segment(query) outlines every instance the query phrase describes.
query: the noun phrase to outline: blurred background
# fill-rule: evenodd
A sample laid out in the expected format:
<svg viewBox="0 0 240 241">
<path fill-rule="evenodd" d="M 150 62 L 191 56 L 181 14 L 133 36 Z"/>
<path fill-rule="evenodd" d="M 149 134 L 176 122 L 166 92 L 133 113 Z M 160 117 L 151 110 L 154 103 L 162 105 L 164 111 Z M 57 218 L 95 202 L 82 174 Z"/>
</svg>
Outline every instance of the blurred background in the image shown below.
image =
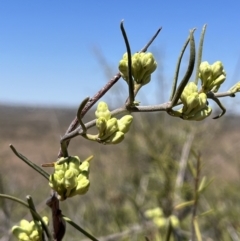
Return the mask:
<svg viewBox="0 0 240 241">
<path fill-rule="evenodd" d="M 227 76 L 225 83 L 221 86 L 220 91 L 226 91 L 240 79 L 240 31 L 239 2 L 202 1 L 198 3 L 189 1 L 122 1 L 118 2 L 108 1 L 101 2 L 91 1 L 9 1 L 3 0 L 0 4 L 0 159 L 0 193 L 10 194 L 22 199 L 29 195 L 33 197 L 38 211 L 43 215 L 50 216 L 50 209 L 44 204 L 50 193 L 47 182 L 17 158 L 9 148 L 10 142 L 24 155 L 39 165 L 56 160 L 59 147 L 59 141 L 74 117 L 81 101 L 87 96 L 91 97 L 109 81 L 118 71 L 118 63 L 126 50 L 119 26 L 122 19 L 131 45 L 132 52 L 139 51 L 149 40 L 159 27 L 163 27 L 160 34 L 149 49 L 155 56 L 158 63 L 158 69 L 152 76 L 151 82 L 141 90 L 137 98 L 143 105 L 163 103 L 168 100 L 177 59 L 191 28 L 196 28 L 195 39 L 198 46 L 202 25 L 207 24 L 203 54 L 203 61 L 207 60 L 211 64 L 219 59 L 223 62 Z M 221 100 L 228 112 L 218 120 L 207 119 L 201 122 L 187 122 L 180 119 L 174 119 L 165 113 L 134 114 L 134 123 L 124 142 L 116 146 L 105 146 L 95 143 L 90 143 L 79 136 L 72 140 L 69 149 L 70 155 L 78 155 L 83 160 L 89 156 L 94 155 L 91 165 L 91 187 L 86 195 L 73 198 L 62 203 L 61 207 L 64 214 L 70 217 L 81 226 L 103 240 L 144 240 L 145 235 L 151 240 L 164 240 L 166 229 L 153 225 L 148 226 L 149 221 L 144 215 L 144 211 L 160 206 L 164 219 L 173 214 L 178 216 L 181 225 L 177 229 L 181 235 L 181 240 L 189 240 L 191 228 L 191 210 L 185 209 L 185 214 L 172 212 L 174 205 L 190 200 L 194 194 L 194 181 L 186 167 L 186 176 L 181 187 L 175 187 L 179 169 L 179 163 L 187 145 L 190 150 L 185 159 L 195 167 L 196 159 L 193 153 L 201 153 L 202 168 L 201 177 L 206 176 L 208 180 L 215 179 L 200 198 L 199 213 L 212 210 L 210 214 L 200 218 L 200 228 L 204 240 L 240 240 L 239 191 L 240 104 L 240 94 L 234 98 L 226 97 Z M 19 222 L 21 218 L 31 219 L 27 210 L 13 202 L 0 199 L 0 241 L 14 240 L 9 231 L 11 227 Z M 102 99 L 110 104 L 111 110 L 123 105 L 127 95 L 127 85 L 121 78 L 112 89 Z M 86 240 L 83 235 L 68 226 L 65 240 Z M 180 77 L 185 73 L 189 55 L 188 49 L 183 59 Z M 94 108 L 86 115 L 84 122 L 94 119 Z M 212 117 L 221 111 L 215 105 Z M 50 174 L 52 169 L 46 169 Z"/>
</svg>

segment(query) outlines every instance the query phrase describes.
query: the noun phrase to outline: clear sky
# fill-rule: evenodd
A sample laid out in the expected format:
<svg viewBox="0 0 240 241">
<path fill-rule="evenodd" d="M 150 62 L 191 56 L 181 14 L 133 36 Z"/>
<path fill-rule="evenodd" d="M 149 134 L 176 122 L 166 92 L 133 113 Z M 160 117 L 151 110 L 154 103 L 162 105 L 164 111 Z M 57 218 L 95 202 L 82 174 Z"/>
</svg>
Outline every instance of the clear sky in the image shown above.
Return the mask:
<svg viewBox="0 0 240 241">
<path fill-rule="evenodd" d="M 140 50 L 160 26 L 164 27 L 150 49 L 158 52 L 157 60 L 161 63 L 163 76 L 167 82 L 171 82 L 175 70 L 175 66 L 180 50 L 188 35 L 190 29 L 196 27 L 195 37 L 197 44 L 203 24 L 208 24 L 205 40 L 203 59 L 212 63 L 217 60 L 222 60 L 227 74 L 227 83 L 221 87 L 222 91 L 227 89 L 235 82 L 240 80 L 240 0 L 224 1 L 207 0 L 197 1 L 176 1 L 144 0 L 129 1 L 125 0 L 113 1 L 48 0 L 1 0 L 0 5 L 0 103 L 43 105 L 54 105 L 77 106 L 85 96 L 93 96 L 108 80 L 106 73 L 108 69 L 103 67 L 107 65 L 111 68 L 109 72 L 113 74 L 118 72 L 118 63 L 125 51 L 125 47 L 119 26 L 122 18 L 131 44 L 132 52 Z M 146 90 L 147 94 L 152 97 L 157 93 L 156 89 L 159 85 L 159 75 L 155 74 Z M 183 61 L 187 61 L 188 53 Z"/>
</svg>

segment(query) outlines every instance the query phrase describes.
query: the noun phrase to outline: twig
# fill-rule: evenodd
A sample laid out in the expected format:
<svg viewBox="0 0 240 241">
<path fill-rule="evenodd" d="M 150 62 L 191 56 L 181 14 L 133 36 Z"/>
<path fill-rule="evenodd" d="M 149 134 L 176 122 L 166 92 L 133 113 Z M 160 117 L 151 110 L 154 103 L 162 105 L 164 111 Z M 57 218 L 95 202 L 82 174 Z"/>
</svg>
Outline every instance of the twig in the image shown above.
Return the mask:
<svg viewBox="0 0 240 241">
<path fill-rule="evenodd" d="M 196 86 L 198 84 L 199 74 L 199 67 L 201 63 L 202 59 L 203 46 L 204 38 L 206 30 L 206 25 L 207 27 L 206 23 L 203 27 L 201 34 L 201 36 L 199 44 L 198 53 L 197 62 L 196 71 L 195 82 Z"/>
<path fill-rule="evenodd" d="M 127 51 L 128 61 L 128 86 L 129 94 L 128 103 L 127 101 L 126 106 L 132 106 L 132 105 L 134 101 L 134 85 L 132 75 L 132 60 L 131 51 L 128 39 L 123 25 L 123 21 L 122 20 L 120 26 L 125 43 Z"/>
<path fill-rule="evenodd" d="M 222 111 L 222 113 L 221 113 L 217 116 L 212 119 L 217 119 L 224 115 L 226 111 L 226 109 L 222 104 L 220 101 L 213 92 L 209 91 L 211 92 L 208 92 L 207 97 L 211 99 L 216 102 L 221 109 Z"/>
<path fill-rule="evenodd" d="M 89 233 L 82 228 L 74 222 L 69 218 L 63 215 L 62 214 L 62 218 L 72 226 L 82 233 L 87 237 L 93 241 L 99 241 L 99 240 Z"/>
<path fill-rule="evenodd" d="M 141 52 L 146 52 L 148 48 L 152 43 L 158 35 L 160 32 L 162 28 L 163 27 L 160 27 L 155 34 L 151 39 L 140 51 Z"/>
<path fill-rule="evenodd" d="M 24 156 L 21 153 L 17 152 L 17 151 L 11 143 L 10 145 L 9 145 L 12 150 L 17 157 L 18 157 L 22 160 L 28 165 L 31 167 L 44 177 L 48 180 L 49 180 L 49 174 L 46 172 L 40 167 L 34 163 L 29 160 Z"/>
<path fill-rule="evenodd" d="M 194 178 L 195 179 L 194 196 L 195 194 L 194 201 L 192 212 L 192 229 L 191 234 L 192 236 L 191 241 L 195 241 L 196 233 L 196 218 L 197 210 L 199 195 L 198 191 L 199 181 L 201 166 L 200 154 L 198 154 L 197 157 L 197 161 L 196 174 Z"/>
<path fill-rule="evenodd" d="M 178 190 L 181 188 L 184 178 L 185 174 L 186 166 L 189 155 L 191 148 L 194 137 L 194 134 L 192 133 L 188 135 L 187 140 L 184 144 L 181 155 L 179 166 L 179 170 L 177 175 L 175 188 Z"/>
<path fill-rule="evenodd" d="M 195 58 L 195 44 L 194 37 L 193 32 L 194 34 L 195 29 L 194 29 L 190 31 L 190 55 L 188 68 L 185 74 L 185 75 L 182 80 L 171 102 L 170 108 L 176 105 L 188 81 L 192 74 L 194 68 Z"/>
<path fill-rule="evenodd" d="M 189 42 L 190 38 L 188 37 L 187 41 L 185 43 L 178 59 L 177 66 L 175 72 L 175 74 L 173 82 L 172 91 L 170 97 L 170 101 L 172 100 L 176 90 L 177 83 L 180 67 L 182 58 L 187 46 Z"/>
</svg>

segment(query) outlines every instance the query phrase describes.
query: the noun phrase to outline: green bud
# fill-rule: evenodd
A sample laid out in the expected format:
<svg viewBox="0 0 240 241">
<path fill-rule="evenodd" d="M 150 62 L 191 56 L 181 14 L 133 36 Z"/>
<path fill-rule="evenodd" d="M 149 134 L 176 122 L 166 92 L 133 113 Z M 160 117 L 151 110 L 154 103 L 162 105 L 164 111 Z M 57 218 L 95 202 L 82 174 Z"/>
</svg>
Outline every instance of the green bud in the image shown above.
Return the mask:
<svg viewBox="0 0 240 241">
<path fill-rule="evenodd" d="M 190 116 L 183 116 L 183 119 L 187 120 L 191 120 L 200 121 L 204 119 L 210 115 L 212 111 L 212 109 L 208 106 L 205 107 L 205 108 L 196 113 L 194 114 L 196 115 Z"/>
<path fill-rule="evenodd" d="M 119 63 L 119 69 L 120 73 L 124 80 L 128 81 L 128 62 L 125 60 L 121 60 Z"/>
<path fill-rule="evenodd" d="M 223 82 L 225 81 L 226 77 L 226 76 L 222 74 L 223 75 L 221 75 L 216 79 L 215 79 L 213 88 L 211 89 L 213 92 L 217 92 Z"/>
<path fill-rule="evenodd" d="M 111 118 L 111 114 L 108 108 L 108 105 L 104 102 L 102 101 L 98 103 L 97 109 L 95 113 L 95 114 L 97 118 L 102 117 L 103 117 L 107 120 L 109 120 Z"/>
<path fill-rule="evenodd" d="M 159 228 L 165 228 L 167 224 L 167 219 L 163 217 L 158 217 L 153 219 L 153 223 Z"/>
<path fill-rule="evenodd" d="M 53 174 L 49 176 L 49 183 L 50 187 L 58 193 L 58 196 L 59 200 L 64 200 L 68 197 L 70 197 L 79 194 L 83 194 L 88 190 L 89 184 L 88 176 L 89 174 L 89 162 L 85 160 L 82 164 L 79 158 L 80 157 L 74 156 L 76 157 L 69 157 L 65 163 L 61 164 L 55 163 L 55 170 Z"/>
<path fill-rule="evenodd" d="M 157 67 L 157 63 L 154 58 L 152 54 L 153 53 L 137 53 L 133 55 L 137 57 L 133 58 L 133 63 L 132 67 L 133 71 L 133 77 L 136 82 L 136 83 L 144 85 L 148 83 L 150 83 L 149 82 L 151 78 L 151 74 L 155 71 Z"/>
<path fill-rule="evenodd" d="M 202 81 L 202 88 L 205 93 L 209 92 L 210 91 L 217 92 L 220 87 L 220 85 L 224 82 L 226 78 L 226 74 L 224 70 L 224 68 L 222 62 L 218 61 L 217 61 L 211 65 L 209 65 L 209 63 L 205 61 L 206 62 L 202 62 L 199 67 L 199 77 Z"/>
<path fill-rule="evenodd" d="M 187 99 L 191 94 L 199 92 L 198 91 L 197 85 L 193 82 L 189 82 L 185 87 L 182 93 L 180 98 L 183 103 L 185 104 L 187 103 Z"/>
<path fill-rule="evenodd" d="M 75 171 L 70 169 L 66 171 L 65 175 L 64 186 L 67 191 L 66 194 L 66 196 L 68 196 L 73 188 L 77 186 L 77 176 L 75 172 L 73 172 Z"/>
<path fill-rule="evenodd" d="M 240 82 L 237 83 L 227 91 L 231 93 L 234 94 L 237 92 L 240 92 Z"/>
<path fill-rule="evenodd" d="M 77 195 L 81 195 L 85 194 L 88 190 L 90 185 L 90 183 L 88 179 L 85 174 L 80 174 L 77 179 L 77 186 L 74 188 L 69 196 L 69 197 Z"/>
<path fill-rule="evenodd" d="M 208 83 L 208 81 L 211 81 L 212 75 L 212 69 L 208 62 L 206 61 L 205 61 L 201 63 L 199 67 L 199 77 L 205 84 L 206 86 Z"/>
<path fill-rule="evenodd" d="M 98 136 L 100 139 L 105 133 L 105 131 L 107 126 L 107 122 L 105 118 L 103 117 L 99 117 L 96 121 L 96 126 L 98 130 L 99 133 Z"/>
<path fill-rule="evenodd" d="M 89 161 L 85 161 L 80 165 L 79 169 L 80 167 L 81 172 L 85 172 L 89 173 L 90 164 Z"/>
<path fill-rule="evenodd" d="M 170 220 L 172 227 L 176 229 L 177 228 L 179 228 L 180 224 L 178 217 L 174 215 L 171 215 L 170 218 Z"/>
<path fill-rule="evenodd" d="M 118 121 L 118 129 L 119 131 L 124 133 L 124 134 L 128 132 L 130 128 L 132 121 L 133 121 L 133 117 L 130 115 L 126 115 L 124 116 L 119 120 Z"/>
<path fill-rule="evenodd" d="M 185 115 L 189 115 L 199 103 L 198 93 L 195 92 L 195 93 L 190 94 L 186 99 L 185 105 L 183 107 L 183 111 Z"/>
<path fill-rule="evenodd" d="M 172 113 L 173 116 L 180 117 L 185 120 L 201 120 L 207 117 L 211 114 L 211 108 L 207 106 L 207 97 L 205 93 L 198 93 L 197 85 L 193 82 L 189 82 L 186 86 L 181 95 L 181 99 L 183 103 L 183 107 L 179 110 L 177 111 L 173 110 Z"/>
<path fill-rule="evenodd" d="M 33 230 L 31 234 L 29 236 L 30 240 L 33 241 L 40 241 L 41 239 L 37 230 Z"/>
<path fill-rule="evenodd" d="M 11 230 L 13 234 L 18 240 L 23 241 L 40 241 L 43 239 L 41 238 L 42 232 L 42 227 L 40 221 L 38 226 L 34 221 L 28 222 L 28 221 L 24 219 L 20 221 L 20 226 L 13 226 Z M 46 225 L 48 225 L 48 218 L 46 217 L 44 217 L 42 218 Z"/>
<path fill-rule="evenodd" d="M 104 140 L 110 136 L 115 132 L 118 131 L 118 123 L 116 118 L 112 118 L 108 120 L 107 123 L 105 131 L 105 133 L 100 139 L 104 141 Z"/>
<path fill-rule="evenodd" d="M 159 207 L 156 208 L 147 210 L 144 212 L 145 217 L 150 218 L 158 217 L 162 217 L 163 216 L 163 212 L 161 208 Z"/>
<path fill-rule="evenodd" d="M 117 144 L 123 141 L 124 137 L 124 133 L 120 131 L 116 131 L 118 132 L 113 133 L 111 136 L 104 140 L 104 144 Z"/>
<path fill-rule="evenodd" d="M 20 240 L 18 241 L 32 241 L 29 236 L 25 233 L 19 233 L 20 234 L 16 237 Z"/>
<path fill-rule="evenodd" d="M 157 64 L 152 53 L 146 53 L 140 52 L 142 53 L 136 53 L 132 55 L 132 76 L 136 84 L 144 85 L 151 81 L 151 74 L 156 70 L 157 66 Z M 119 63 L 119 70 L 121 74 L 122 77 L 127 81 L 129 80 L 128 73 L 128 61 L 127 57 L 128 57 L 127 53 L 125 53 Z"/>
<path fill-rule="evenodd" d="M 221 75 L 225 73 L 223 65 L 221 61 L 215 61 L 217 62 L 213 63 L 211 67 L 212 71 L 212 78 L 215 79 L 219 77 Z"/>
</svg>

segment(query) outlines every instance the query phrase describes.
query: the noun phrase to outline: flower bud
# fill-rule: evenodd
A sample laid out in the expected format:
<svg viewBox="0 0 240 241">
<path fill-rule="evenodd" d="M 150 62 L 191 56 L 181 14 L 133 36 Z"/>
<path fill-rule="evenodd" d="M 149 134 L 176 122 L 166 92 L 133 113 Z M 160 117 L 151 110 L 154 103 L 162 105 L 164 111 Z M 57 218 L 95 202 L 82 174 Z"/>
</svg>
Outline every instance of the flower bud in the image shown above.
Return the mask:
<svg viewBox="0 0 240 241">
<path fill-rule="evenodd" d="M 209 80 L 211 81 L 212 75 L 212 69 L 208 62 L 206 61 L 205 61 L 201 63 L 199 67 L 199 78 L 203 81 L 206 86 Z"/>
<path fill-rule="evenodd" d="M 158 217 L 153 219 L 153 223 L 159 228 L 165 228 L 167 224 L 167 219 L 164 217 Z"/>
<path fill-rule="evenodd" d="M 215 61 L 217 62 L 213 63 L 211 67 L 212 71 L 212 78 L 215 79 L 217 78 L 224 73 L 225 73 L 223 65 L 221 61 Z"/>
<path fill-rule="evenodd" d="M 170 220 L 172 227 L 176 229 L 177 228 L 179 228 L 180 224 L 178 217 L 174 215 L 171 215 L 170 218 Z"/>
<path fill-rule="evenodd" d="M 181 95 L 181 99 L 183 103 L 183 106 L 180 110 L 176 111 L 172 111 L 173 116 L 180 117 L 185 120 L 201 120 L 207 117 L 211 114 L 211 108 L 207 106 L 207 97 L 205 93 L 200 93 L 199 95 L 196 84 L 193 82 L 189 82 L 186 86 Z"/>
<path fill-rule="evenodd" d="M 130 115 L 126 115 L 124 116 L 119 120 L 118 121 L 118 130 L 124 133 L 124 134 L 128 132 L 130 128 L 131 124 L 133 120 L 133 117 Z"/>
<path fill-rule="evenodd" d="M 189 82 L 185 87 L 182 93 L 180 98 L 182 102 L 186 104 L 187 103 L 187 99 L 189 95 L 190 96 L 192 93 L 196 93 L 198 92 L 197 85 L 193 82 Z"/>
<path fill-rule="evenodd" d="M 104 140 L 104 144 L 117 144 L 121 142 L 122 140 L 123 142 L 124 137 L 124 133 L 120 131 L 116 131 L 118 132 L 113 133 L 111 136 Z"/>
<path fill-rule="evenodd" d="M 195 106 L 196 108 L 198 104 L 199 106 L 199 102 L 198 93 L 195 92 L 195 93 L 190 94 L 186 99 L 186 101 L 183 107 L 183 111 L 185 115 L 188 115 L 194 110 Z"/>
<path fill-rule="evenodd" d="M 144 216 L 148 218 L 160 217 L 163 216 L 163 212 L 161 208 L 159 207 L 156 208 L 147 210 L 144 212 Z"/>
<path fill-rule="evenodd" d="M 40 241 L 42 240 L 41 235 L 42 237 L 42 229 L 41 222 L 38 222 L 38 224 L 33 221 L 29 222 L 28 221 L 23 219 L 23 220 L 20 221 L 20 226 L 13 226 L 11 232 L 12 230 L 13 235 L 20 241 Z M 46 217 L 44 217 L 42 218 L 45 224 L 48 225 L 48 218 Z"/>
<path fill-rule="evenodd" d="M 146 84 L 150 81 L 151 77 L 151 75 L 155 70 L 157 68 L 157 64 L 152 53 L 146 53 L 140 52 L 142 53 L 136 53 L 132 55 L 132 75 L 135 82 L 137 84 L 145 85 Z M 123 78 L 127 81 L 129 81 L 128 74 L 128 60 L 127 53 L 125 53 L 119 63 L 119 70 Z"/>
<path fill-rule="evenodd" d="M 210 91 L 217 92 L 220 87 L 220 85 L 224 82 L 226 78 L 226 74 L 224 70 L 224 68 L 222 62 L 218 61 L 217 61 L 211 65 L 209 65 L 209 63 L 205 61 L 206 62 L 202 62 L 199 67 L 199 77 L 202 81 L 202 88 L 205 93 L 209 92 Z"/>
<path fill-rule="evenodd" d="M 240 92 L 240 82 L 237 83 L 227 91 L 231 93 L 234 94 L 237 92 Z"/>
<path fill-rule="evenodd" d="M 205 107 L 205 108 L 199 111 L 192 116 L 184 116 L 183 119 L 187 120 L 191 120 L 200 121 L 204 119 L 210 115 L 212 111 L 212 109 L 208 106 Z"/>
<path fill-rule="evenodd" d="M 96 121 L 96 126 L 98 130 L 99 133 L 98 136 L 100 138 L 105 134 L 106 126 L 107 126 L 107 122 L 105 118 L 103 117 L 99 117 Z"/>
<path fill-rule="evenodd" d="M 115 132 L 118 131 L 118 123 L 116 118 L 112 118 L 108 120 L 107 123 L 105 131 L 105 133 L 100 139 L 104 141 L 104 140 L 110 136 Z"/>
<path fill-rule="evenodd" d="M 97 109 L 95 113 L 95 114 L 97 118 L 102 117 L 103 117 L 107 120 L 109 120 L 111 118 L 111 114 L 108 108 L 108 105 L 104 102 L 102 101 L 98 103 Z"/>
<path fill-rule="evenodd" d="M 88 190 L 89 184 L 88 176 L 89 172 L 89 162 L 85 161 L 81 164 L 79 157 L 75 156 L 76 157 L 70 157 L 63 163 L 59 165 L 57 161 L 55 164 L 55 170 L 53 174 L 49 176 L 49 183 L 50 187 L 58 193 L 58 197 L 60 200 L 64 200 L 68 197 L 70 197 L 79 194 L 84 194 Z M 61 163 L 61 159 L 60 157 L 59 162 Z M 84 176 L 84 181 L 83 179 Z"/>
</svg>

